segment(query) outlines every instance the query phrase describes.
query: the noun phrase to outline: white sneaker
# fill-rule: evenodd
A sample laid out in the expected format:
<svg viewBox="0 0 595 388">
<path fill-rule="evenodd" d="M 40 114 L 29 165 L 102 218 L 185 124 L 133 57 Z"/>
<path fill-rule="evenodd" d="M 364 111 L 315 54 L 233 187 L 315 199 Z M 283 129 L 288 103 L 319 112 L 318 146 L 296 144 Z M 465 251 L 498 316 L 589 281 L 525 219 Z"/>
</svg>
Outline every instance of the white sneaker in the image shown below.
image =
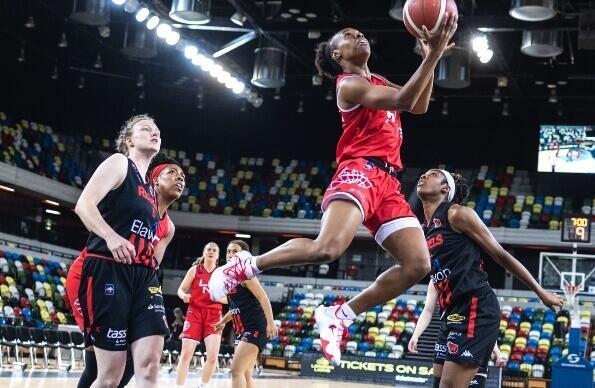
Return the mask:
<svg viewBox="0 0 595 388">
<path fill-rule="evenodd" d="M 337 366 L 340 366 L 341 356 L 341 351 L 340 346 L 343 335 L 344 329 L 350 325 L 352 321 L 337 319 L 336 310 L 341 306 L 336 306 L 326 307 L 322 305 L 315 310 L 315 319 L 320 332 L 320 338 L 322 347 L 322 351 L 327 359 Z"/>
<path fill-rule="evenodd" d="M 253 278 L 256 274 L 253 270 L 251 264 L 252 254 L 247 251 L 241 251 L 236 254 L 228 263 L 215 269 L 211 275 L 209 283 L 209 292 L 212 301 L 219 301 L 231 291 L 235 289 L 240 282 Z"/>
</svg>

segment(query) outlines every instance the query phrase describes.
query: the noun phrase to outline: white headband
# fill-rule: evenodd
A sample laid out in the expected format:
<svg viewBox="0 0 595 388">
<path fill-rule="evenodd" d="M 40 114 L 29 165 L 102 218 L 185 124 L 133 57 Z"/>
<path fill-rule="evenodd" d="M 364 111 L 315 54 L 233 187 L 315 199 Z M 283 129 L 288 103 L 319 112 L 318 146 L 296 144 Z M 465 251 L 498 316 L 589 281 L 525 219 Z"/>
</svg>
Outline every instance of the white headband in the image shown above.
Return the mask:
<svg viewBox="0 0 595 388">
<path fill-rule="evenodd" d="M 444 170 L 440 170 L 444 175 L 446 177 L 447 183 L 449 187 L 448 198 L 448 202 L 451 202 L 454 197 L 456 188 L 454 180 L 452 176 L 448 171 Z"/>
</svg>

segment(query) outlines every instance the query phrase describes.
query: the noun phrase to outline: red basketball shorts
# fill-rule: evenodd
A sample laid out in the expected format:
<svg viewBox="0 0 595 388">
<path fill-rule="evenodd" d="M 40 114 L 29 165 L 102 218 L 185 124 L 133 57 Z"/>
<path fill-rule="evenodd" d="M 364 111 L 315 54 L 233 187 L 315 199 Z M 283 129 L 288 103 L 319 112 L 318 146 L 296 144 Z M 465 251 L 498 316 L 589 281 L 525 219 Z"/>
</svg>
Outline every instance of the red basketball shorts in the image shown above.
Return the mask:
<svg viewBox="0 0 595 388">
<path fill-rule="evenodd" d="M 185 320 L 181 337 L 183 339 L 188 339 L 200 342 L 205 338 L 212 334 L 218 334 L 213 327 L 213 325 L 220 321 L 222 317 L 221 310 L 212 308 L 189 308 Z"/>
<path fill-rule="evenodd" d="M 410 227 L 422 228 L 420 224 L 400 190 L 400 183 L 397 179 L 364 158 L 358 158 L 343 162 L 338 169 L 325 193 L 322 204 L 323 211 L 327 208 L 330 202 L 337 199 L 353 201 L 359 208 L 362 214 L 364 225 L 374 237 L 378 244 L 382 246 L 383 241 L 390 235 L 398 230 Z"/>
<path fill-rule="evenodd" d="M 81 279 L 82 268 L 85 260 L 85 255 L 81 255 L 72 264 L 68 272 L 66 282 L 66 291 L 69 302 L 71 306 L 73 316 L 78 326 L 83 333 L 84 331 L 84 321 L 80 301 L 78 296 Z"/>
</svg>

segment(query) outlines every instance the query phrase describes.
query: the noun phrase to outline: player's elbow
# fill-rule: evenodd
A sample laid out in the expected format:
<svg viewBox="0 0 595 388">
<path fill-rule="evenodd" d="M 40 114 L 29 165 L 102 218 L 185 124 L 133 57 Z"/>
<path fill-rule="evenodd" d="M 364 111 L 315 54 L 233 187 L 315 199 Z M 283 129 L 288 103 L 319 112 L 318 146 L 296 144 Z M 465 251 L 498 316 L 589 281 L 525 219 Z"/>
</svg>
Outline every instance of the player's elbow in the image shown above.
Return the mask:
<svg viewBox="0 0 595 388">
<path fill-rule="evenodd" d="M 424 106 L 414 106 L 409 112 L 413 114 L 423 114 L 427 113 L 428 109 L 428 106 L 426 105 Z"/>
</svg>

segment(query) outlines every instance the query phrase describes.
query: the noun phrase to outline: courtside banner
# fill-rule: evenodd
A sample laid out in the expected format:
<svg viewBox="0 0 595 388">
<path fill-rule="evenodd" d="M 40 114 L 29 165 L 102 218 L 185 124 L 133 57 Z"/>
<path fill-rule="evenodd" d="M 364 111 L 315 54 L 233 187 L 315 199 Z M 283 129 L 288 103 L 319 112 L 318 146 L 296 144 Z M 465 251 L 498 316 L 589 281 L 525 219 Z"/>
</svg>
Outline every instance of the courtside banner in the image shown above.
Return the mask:
<svg viewBox="0 0 595 388">
<path fill-rule="evenodd" d="M 304 353 L 302 357 L 301 366 L 301 376 L 317 378 L 327 378 L 329 379 L 392 385 L 410 385 L 431 386 L 433 377 L 432 364 L 428 362 L 409 361 L 401 360 L 372 358 L 348 356 L 343 356 L 340 367 L 332 365 L 321 353 Z"/>
</svg>

